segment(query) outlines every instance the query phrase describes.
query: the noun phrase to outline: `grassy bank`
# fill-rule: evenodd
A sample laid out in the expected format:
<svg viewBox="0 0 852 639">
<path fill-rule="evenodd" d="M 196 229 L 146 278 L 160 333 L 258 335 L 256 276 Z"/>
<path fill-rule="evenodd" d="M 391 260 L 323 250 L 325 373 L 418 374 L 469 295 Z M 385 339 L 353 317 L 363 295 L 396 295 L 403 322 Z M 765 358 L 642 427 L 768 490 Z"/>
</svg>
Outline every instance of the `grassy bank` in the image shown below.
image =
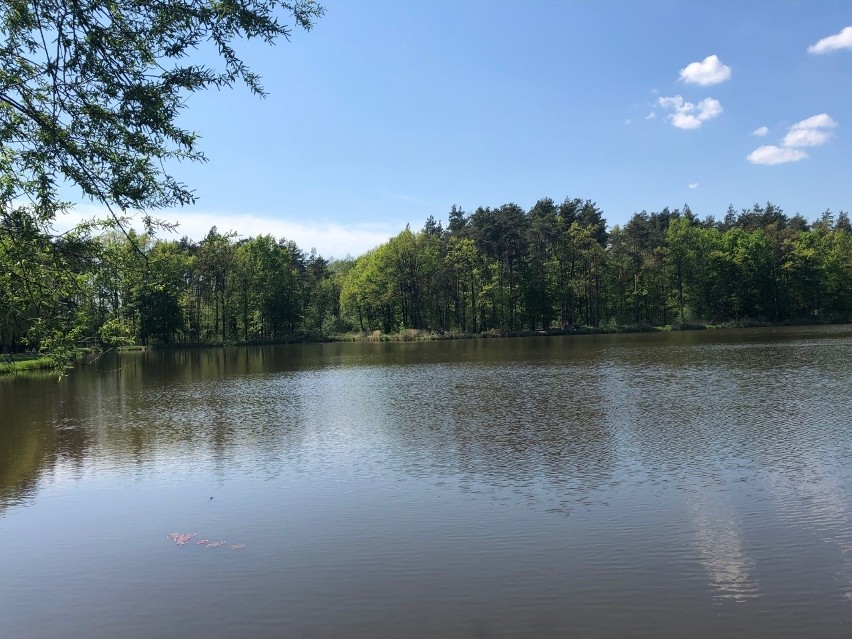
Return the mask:
<svg viewBox="0 0 852 639">
<path fill-rule="evenodd" d="M 631 327 L 606 328 L 602 327 L 579 327 L 567 329 L 550 329 L 507 331 L 492 330 L 476 333 L 442 333 L 423 330 L 409 329 L 394 333 L 386 333 L 379 331 L 374 331 L 367 333 L 350 333 L 332 336 L 329 341 L 344 342 L 405 342 L 474 339 L 488 339 L 547 336 L 604 334 L 610 333 L 649 332 L 666 330 L 666 327 L 637 326 Z"/>
<path fill-rule="evenodd" d="M 416 342 L 454 340 L 528 337 L 644 333 L 676 331 L 715 330 L 737 328 L 756 328 L 837 324 L 850 324 L 849 320 L 817 322 L 802 320 L 774 322 L 745 318 L 737 321 L 716 324 L 695 322 L 655 326 L 643 324 L 630 324 L 618 325 L 611 323 L 596 327 L 588 326 L 511 331 L 492 330 L 474 333 L 450 332 L 410 329 L 387 333 L 377 330 L 365 332 L 356 331 L 325 336 L 319 335 L 295 335 L 286 339 L 272 340 L 155 343 L 146 346 L 142 345 L 125 346 L 115 349 L 121 352 L 144 351 L 148 349 L 181 349 L 234 347 L 340 342 Z M 0 374 L 51 369 L 53 364 L 43 356 L 28 354 L 15 354 L 11 365 L 0 360 Z"/>
<path fill-rule="evenodd" d="M 507 331 L 491 330 L 479 333 L 452 333 L 410 329 L 392 333 L 386 333 L 377 330 L 365 333 L 358 332 L 335 335 L 324 341 L 353 342 L 402 342 L 465 339 L 478 339 L 547 336 L 643 333 L 678 331 L 716 330 L 738 328 L 761 328 L 791 326 L 816 326 L 834 324 L 849 324 L 849 321 L 816 322 L 803 320 L 794 320 L 782 322 L 770 322 L 746 318 L 742 320 L 717 324 L 692 322 L 655 326 L 643 324 L 629 324 L 621 325 L 609 324 L 597 327 L 583 326 L 562 329 L 556 328 L 533 330 Z"/>
<path fill-rule="evenodd" d="M 24 353 L 16 353 L 11 355 L 0 355 L 0 376 L 16 374 L 37 373 L 61 373 L 65 370 L 70 369 L 90 355 L 100 351 L 94 351 L 90 348 L 77 348 L 74 353 L 70 362 L 64 360 L 58 361 L 46 354 Z"/>
<path fill-rule="evenodd" d="M 0 375 L 42 371 L 49 371 L 54 369 L 54 363 L 48 358 L 44 356 L 36 354 L 21 353 L 12 355 L 11 362 L 7 361 L 7 355 L 0 356 Z"/>
<path fill-rule="evenodd" d="M 793 320 L 782 322 L 770 322 L 746 318 L 738 321 L 717 324 L 707 323 L 680 323 L 662 326 L 655 326 L 639 324 L 617 325 L 610 324 L 598 327 L 585 326 L 561 329 L 555 328 L 536 330 L 506 331 L 491 330 L 478 333 L 437 332 L 428 330 L 406 329 L 398 332 L 386 333 L 376 330 L 368 332 L 354 332 L 324 336 L 308 335 L 294 336 L 285 340 L 265 340 L 222 342 L 198 342 L 124 346 L 115 349 L 122 352 L 143 351 L 150 349 L 176 349 L 213 348 L 229 346 L 263 346 L 293 344 L 341 342 L 363 342 L 368 343 L 391 342 L 422 342 L 429 341 L 526 337 L 643 333 L 672 331 L 715 330 L 738 328 L 759 328 L 793 326 L 816 326 L 834 324 L 851 324 L 851 320 L 840 320 L 817 322 L 802 320 Z M 57 370 L 55 361 L 44 355 L 27 353 L 19 353 L 11 356 L 11 362 L 7 361 L 7 355 L 0 356 L 0 376 L 28 373 L 53 372 Z M 78 349 L 77 360 L 92 351 L 87 349 Z"/>
</svg>

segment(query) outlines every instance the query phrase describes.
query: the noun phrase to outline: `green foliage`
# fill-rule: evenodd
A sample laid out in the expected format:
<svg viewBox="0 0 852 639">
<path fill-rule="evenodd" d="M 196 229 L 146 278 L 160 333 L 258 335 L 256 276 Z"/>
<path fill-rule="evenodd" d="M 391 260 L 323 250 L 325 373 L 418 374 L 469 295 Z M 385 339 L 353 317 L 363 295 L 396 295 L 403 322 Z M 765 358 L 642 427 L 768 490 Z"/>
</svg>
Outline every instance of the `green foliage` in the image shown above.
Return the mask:
<svg viewBox="0 0 852 639">
<path fill-rule="evenodd" d="M 105 321 L 101 326 L 98 332 L 99 340 L 101 344 L 108 348 L 118 348 L 124 346 L 129 346 L 134 344 L 134 339 L 129 326 L 119 318 L 115 317 Z"/>
<path fill-rule="evenodd" d="M 58 369 L 72 360 L 76 345 L 95 344 L 117 347 L 131 343 L 270 341 L 312 338 L 353 331 L 383 339 L 419 339 L 428 333 L 497 335 L 559 330 L 646 330 L 652 326 L 688 327 L 701 324 L 849 320 L 852 309 L 852 226 L 847 213 L 824 212 L 812 226 L 799 214 L 789 217 L 772 202 L 736 212 L 731 206 L 721 221 L 697 219 L 688 208 L 637 213 L 622 227 L 607 228 L 603 212 L 588 198 L 540 199 L 528 212 L 513 202 L 467 214 L 453 205 L 446 230 L 431 215 L 420 231 L 405 230 L 356 260 L 329 262 L 289 241 L 265 235 L 242 240 L 213 228 L 200 243 L 156 241 L 152 231 L 169 225 L 150 217 L 157 209 L 193 202 L 193 192 L 170 172 L 182 160 L 203 160 L 195 133 L 181 125 L 188 96 L 197 91 L 241 83 L 262 96 L 260 80 L 240 59 L 234 47 L 241 38 L 260 38 L 270 43 L 290 35 L 291 24 L 308 30 L 324 10 L 312 0 L 165 1 L 9 0 L 0 6 L 0 231 L 0 351 L 36 345 Z M 57 235 L 52 222 L 69 206 L 58 197 L 69 188 L 109 209 L 110 216 Z M 194 51 L 211 49 L 217 67 L 194 64 Z M 142 210 L 143 233 L 131 231 L 126 214 Z"/>
<path fill-rule="evenodd" d="M 111 233 L 94 239 L 77 237 L 98 252 L 99 267 L 91 271 L 72 261 L 57 276 L 55 286 L 67 293 L 66 311 L 74 316 L 74 340 L 113 347 L 129 343 L 257 342 L 314 339 L 352 332 L 376 340 L 413 340 L 426 336 L 532 334 L 543 331 L 588 332 L 695 328 L 710 323 L 745 326 L 779 322 L 848 321 L 852 296 L 852 233 L 842 225 L 793 226 L 777 215 L 765 227 L 703 222 L 677 210 L 638 214 L 624 227 L 613 227 L 602 246 L 596 224 L 584 224 L 569 210 L 542 199 L 528 214 L 512 206 L 479 210 L 454 233 L 428 221 L 420 232 L 407 229 L 357 259 L 327 262 L 313 252 L 307 256 L 295 243 L 265 235 L 242 240 L 213 228 L 200 243 L 155 240 L 149 235 Z M 70 355 L 52 323 L 23 307 L 12 311 L 57 359 Z M 7 274 L 1 283 L 20 282 Z M 753 209 L 744 221 L 754 225 Z"/>
<path fill-rule="evenodd" d="M 429 222 L 419 234 L 407 230 L 361 258 L 344 281 L 342 303 L 346 315 L 363 333 L 423 327 L 458 333 L 519 333 L 526 329 L 549 329 L 554 326 L 646 330 L 651 326 L 693 327 L 713 323 L 734 323 L 849 320 L 851 279 L 848 216 L 824 217 L 810 229 L 802 216 L 787 217 L 773 204 L 728 214 L 723 222 L 699 221 L 688 208 L 636 214 L 628 223 L 602 236 L 600 211 L 587 200 L 567 199 L 558 208 L 551 199 L 542 199 L 527 214 L 511 203 L 495 209 L 479 208 L 468 218 L 454 206 L 448 231 L 439 231 Z"/>
<path fill-rule="evenodd" d="M 260 80 L 242 61 L 234 48 L 239 39 L 258 38 L 270 43 L 291 36 L 291 24 L 308 30 L 324 10 L 313 0 L 236 0 L 225 2 L 179 0 L 140 2 L 133 0 L 9 0 L 0 4 L 0 235 L 0 345 L 37 344 L 48 350 L 58 367 L 70 359 L 75 342 L 118 339 L 117 324 L 102 333 L 101 329 L 112 317 L 136 305 L 140 335 L 162 337 L 174 333 L 177 324 L 171 323 L 177 294 L 172 272 L 157 265 L 131 287 L 128 263 L 116 265 L 95 236 L 110 228 L 124 234 L 133 249 L 143 252 L 127 231 L 126 212 L 141 211 L 146 231 L 171 226 L 150 216 L 152 210 L 194 202 L 193 191 L 170 172 L 181 160 L 203 161 L 195 132 L 183 127 L 182 115 L 192 92 L 244 83 L 253 93 L 264 95 Z M 74 186 L 81 197 L 106 206 L 110 216 L 57 236 L 52 223 L 68 206 L 58 195 Z M 210 49 L 214 67 L 193 62 L 196 51 Z M 105 288 L 115 295 L 111 301 L 100 297 Z"/>
<path fill-rule="evenodd" d="M 263 94 L 260 78 L 243 63 L 234 49 L 235 39 L 258 38 L 270 43 L 290 36 L 291 28 L 279 20 L 286 13 L 298 27 L 309 29 L 323 9 L 314 1 L 240 0 L 229 2 L 182 0 L 156 2 L 81 0 L 8 0 L 0 11 L 0 28 L 5 38 L 0 50 L 0 125 L 6 158 L 12 170 L 2 172 L 27 186 L 17 195 L 32 198 L 36 215 L 49 220 L 57 201 L 57 188 L 65 181 L 75 184 L 87 198 L 125 210 L 158 208 L 193 202 L 192 192 L 165 169 L 171 160 L 204 159 L 196 145 L 198 135 L 178 123 L 189 94 L 209 88 L 222 88 L 243 81 L 253 93 Z M 209 48 L 218 52 L 221 68 L 208 67 L 192 62 L 196 50 Z"/>
</svg>

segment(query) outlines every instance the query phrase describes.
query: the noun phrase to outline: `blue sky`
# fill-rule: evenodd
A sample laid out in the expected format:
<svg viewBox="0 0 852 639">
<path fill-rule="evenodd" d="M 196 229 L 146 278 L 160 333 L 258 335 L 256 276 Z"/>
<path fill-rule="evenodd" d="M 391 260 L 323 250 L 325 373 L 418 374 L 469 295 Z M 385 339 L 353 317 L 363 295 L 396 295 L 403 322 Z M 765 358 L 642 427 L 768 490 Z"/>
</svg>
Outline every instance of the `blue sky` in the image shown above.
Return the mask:
<svg viewBox="0 0 852 639">
<path fill-rule="evenodd" d="M 252 43 L 238 49 L 263 78 L 270 97 L 259 101 L 243 88 L 192 96 L 183 122 L 200 133 L 209 163 L 178 166 L 176 174 L 197 190 L 198 204 L 164 215 L 181 223 L 181 231 L 199 239 L 212 224 L 249 236 L 265 231 L 294 240 L 306 251 L 315 246 L 323 256 L 357 255 L 410 225 L 417 230 L 430 214 L 444 221 L 453 203 L 467 210 L 515 202 L 528 209 L 540 197 L 582 197 L 597 201 L 610 225 L 623 224 L 637 211 L 689 205 L 697 215 L 722 217 L 730 203 L 738 209 L 770 200 L 788 212 L 815 218 L 825 209 L 848 210 L 852 204 L 852 28 L 852 3 L 810 0 L 762 2 L 588 1 L 383 1 L 324 0 L 326 14 L 311 33 L 295 32 L 291 41 L 271 48 Z"/>
</svg>

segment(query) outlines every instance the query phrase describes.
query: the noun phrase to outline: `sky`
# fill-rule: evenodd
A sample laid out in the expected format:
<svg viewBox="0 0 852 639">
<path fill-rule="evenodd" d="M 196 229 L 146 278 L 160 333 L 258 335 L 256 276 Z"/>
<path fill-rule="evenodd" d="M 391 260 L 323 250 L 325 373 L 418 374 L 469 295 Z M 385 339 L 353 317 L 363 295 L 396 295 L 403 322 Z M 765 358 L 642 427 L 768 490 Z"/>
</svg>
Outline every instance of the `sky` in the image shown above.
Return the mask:
<svg viewBox="0 0 852 639">
<path fill-rule="evenodd" d="M 269 97 L 260 100 L 244 88 L 193 95 L 180 122 L 199 133 L 207 164 L 179 164 L 174 174 L 195 189 L 197 204 L 159 214 L 180 224 L 177 234 L 201 239 L 212 225 L 247 237 L 265 233 L 295 241 L 305 251 L 315 248 L 324 257 L 358 256 L 406 228 L 420 229 L 429 215 L 445 222 L 452 204 L 467 211 L 514 202 L 527 209 L 542 197 L 591 199 L 602 209 L 610 227 L 626 223 L 635 212 L 689 206 L 696 215 L 723 217 L 729 205 L 739 209 L 770 201 L 788 213 L 815 219 L 824 211 L 852 208 L 852 5 L 849 1 L 783 0 L 760 2 L 474 0 L 323 0 L 326 13 L 311 32 L 294 32 L 291 40 L 271 47 L 250 41 L 236 49 L 262 78 Z"/>
</svg>

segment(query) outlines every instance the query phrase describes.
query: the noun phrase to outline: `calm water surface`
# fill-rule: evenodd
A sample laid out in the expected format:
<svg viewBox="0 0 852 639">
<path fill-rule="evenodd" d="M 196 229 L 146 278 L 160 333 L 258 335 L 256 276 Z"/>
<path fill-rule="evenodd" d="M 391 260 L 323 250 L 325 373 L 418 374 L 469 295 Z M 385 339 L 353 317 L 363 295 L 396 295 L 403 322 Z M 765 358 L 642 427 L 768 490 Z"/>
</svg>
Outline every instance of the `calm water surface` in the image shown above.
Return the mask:
<svg viewBox="0 0 852 639">
<path fill-rule="evenodd" d="M 341 344 L 141 353 L 103 358 L 63 379 L 0 380 L 0 638 L 102 637 L 851 637 L 852 621 L 852 328 L 834 327 L 394 344 Z M 169 533 L 198 533 L 184 546 L 167 539 Z M 208 549 L 199 539 L 227 542 Z"/>
</svg>

